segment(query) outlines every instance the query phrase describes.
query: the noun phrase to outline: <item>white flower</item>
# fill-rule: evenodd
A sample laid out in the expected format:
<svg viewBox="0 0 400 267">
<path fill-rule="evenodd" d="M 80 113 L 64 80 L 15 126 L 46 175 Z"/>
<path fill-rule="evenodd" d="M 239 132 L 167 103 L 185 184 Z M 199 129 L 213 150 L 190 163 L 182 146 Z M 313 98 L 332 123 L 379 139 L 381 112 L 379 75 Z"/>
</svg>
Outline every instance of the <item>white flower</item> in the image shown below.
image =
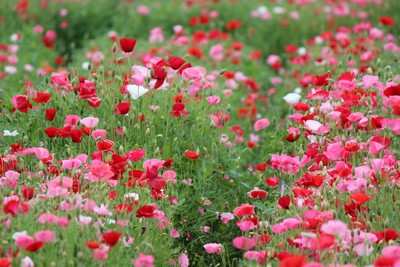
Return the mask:
<svg viewBox="0 0 400 267">
<path fill-rule="evenodd" d="M 141 86 L 130 84 L 128 86 L 127 84 L 127 89 L 131 96 L 133 100 L 135 100 L 139 98 L 141 96 L 147 93 L 149 90 Z"/>
<path fill-rule="evenodd" d="M 302 89 L 298 87 L 294 89 L 294 93 L 299 94 L 301 94 L 302 90 Z"/>
<path fill-rule="evenodd" d="M 277 6 L 273 8 L 273 13 L 278 14 L 283 14 L 287 11 L 282 7 Z"/>
<path fill-rule="evenodd" d="M 265 6 L 259 6 L 257 9 L 257 13 L 259 14 L 263 14 L 268 12 L 268 8 Z"/>
<path fill-rule="evenodd" d="M 17 130 L 15 130 L 12 132 L 11 132 L 8 130 L 4 130 L 3 133 L 4 136 L 17 136 L 19 134 Z"/>
<path fill-rule="evenodd" d="M 21 267 L 34 267 L 34 263 L 30 257 L 28 256 L 26 256 L 26 257 L 22 259 L 21 263 Z"/>
<path fill-rule="evenodd" d="M 301 97 L 299 94 L 295 93 L 290 93 L 288 94 L 284 97 L 282 98 L 290 105 L 292 105 L 298 103 Z"/>
<path fill-rule="evenodd" d="M 83 62 L 82 65 L 82 69 L 86 70 L 90 69 L 89 68 L 90 63 L 88 62 Z"/>
<path fill-rule="evenodd" d="M 301 48 L 298 48 L 297 52 L 300 56 L 305 55 L 307 51 L 304 47 L 299 47 Z"/>
<path fill-rule="evenodd" d="M 27 231 L 24 231 L 20 232 L 15 232 L 12 236 L 13 239 L 16 240 L 21 236 L 27 236 Z"/>
<path fill-rule="evenodd" d="M 139 195 L 136 193 L 127 193 L 129 194 L 125 194 L 124 197 L 125 198 L 132 198 L 136 201 L 140 200 L 139 199 Z"/>
</svg>

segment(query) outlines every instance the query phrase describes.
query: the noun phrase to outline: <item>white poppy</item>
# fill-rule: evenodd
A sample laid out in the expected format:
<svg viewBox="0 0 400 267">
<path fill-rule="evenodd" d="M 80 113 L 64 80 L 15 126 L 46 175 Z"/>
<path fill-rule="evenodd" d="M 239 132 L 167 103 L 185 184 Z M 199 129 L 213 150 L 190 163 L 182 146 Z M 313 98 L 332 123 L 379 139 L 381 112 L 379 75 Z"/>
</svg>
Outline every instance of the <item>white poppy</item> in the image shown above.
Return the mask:
<svg viewBox="0 0 400 267">
<path fill-rule="evenodd" d="M 292 105 L 298 103 L 301 97 L 299 94 L 295 93 L 290 93 L 288 94 L 284 97 L 282 98 L 290 105 Z"/>
<path fill-rule="evenodd" d="M 130 84 L 128 86 L 127 84 L 127 89 L 131 96 L 133 100 L 135 100 L 139 98 L 141 96 L 147 93 L 149 90 L 141 86 Z"/>
<path fill-rule="evenodd" d="M 8 130 L 4 130 L 3 133 L 4 136 L 17 136 L 18 135 L 18 131 L 16 130 L 15 130 L 12 132 L 11 132 Z"/>
</svg>

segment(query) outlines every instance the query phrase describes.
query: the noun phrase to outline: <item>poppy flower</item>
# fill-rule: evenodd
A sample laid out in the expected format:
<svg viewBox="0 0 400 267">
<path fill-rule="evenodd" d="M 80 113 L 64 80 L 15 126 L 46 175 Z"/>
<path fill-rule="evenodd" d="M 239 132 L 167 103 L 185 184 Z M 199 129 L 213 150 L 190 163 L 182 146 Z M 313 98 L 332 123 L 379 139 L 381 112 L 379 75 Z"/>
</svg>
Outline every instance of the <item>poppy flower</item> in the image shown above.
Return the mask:
<svg viewBox="0 0 400 267">
<path fill-rule="evenodd" d="M 179 117 L 186 116 L 189 114 L 185 109 L 185 104 L 183 103 L 175 103 L 172 108 L 173 110 L 169 113 L 175 117 Z"/>
<path fill-rule="evenodd" d="M 115 109 L 115 114 L 122 115 L 124 115 L 128 113 L 130 109 L 131 106 L 129 102 L 120 102 L 122 103 L 118 103 L 117 107 Z"/>
<path fill-rule="evenodd" d="M 11 262 L 12 262 L 9 258 L 3 257 L 5 258 L 0 258 L 0 267 L 7 267 L 11 266 Z"/>
<path fill-rule="evenodd" d="M 242 26 L 242 22 L 238 20 L 232 20 L 228 22 L 225 26 L 227 30 L 231 30 L 232 31 L 237 29 L 241 27 Z"/>
<path fill-rule="evenodd" d="M 38 92 L 37 91 L 37 95 L 34 99 L 33 97 L 32 100 L 38 103 L 47 103 L 50 99 L 52 96 L 52 95 L 48 93 Z"/>
<path fill-rule="evenodd" d="M 195 151 L 189 150 L 183 155 L 186 157 L 190 159 L 198 159 L 200 156 L 200 154 Z"/>
<path fill-rule="evenodd" d="M 102 245 L 98 242 L 94 241 L 87 241 L 86 243 L 85 241 L 86 246 L 90 249 L 96 249 L 100 247 Z"/>
<path fill-rule="evenodd" d="M 395 26 L 395 23 L 393 18 L 386 16 L 381 16 L 379 20 L 379 22 L 383 25 L 393 27 Z"/>
<path fill-rule="evenodd" d="M 149 205 L 146 205 L 139 208 L 136 213 L 136 217 L 139 218 L 151 218 L 153 217 L 153 213 L 155 209 L 154 207 Z"/>
<path fill-rule="evenodd" d="M 262 199 L 267 197 L 269 193 L 264 190 L 260 189 L 256 187 L 257 188 L 255 188 L 247 193 L 247 194 L 250 198 L 257 199 L 255 198 L 259 199 Z"/>
<path fill-rule="evenodd" d="M 172 69 L 177 70 L 182 67 L 182 66 L 185 62 L 186 61 L 179 57 L 170 57 L 169 56 L 167 65 L 172 68 Z"/>
<path fill-rule="evenodd" d="M 279 206 L 280 206 L 284 209 L 288 209 L 290 204 L 291 200 L 290 196 L 285 196 L 281 197 L 278 201 Z"/>
<path fill-rule="evenodd" d="M 55 109 L 46 109 L 45 113 L 46 112 L 45 118 L 50 121 L 52 121 L 54 118 L 57 112 L 57 110 Z"/>
<path fill-rule="evenodd" d="M 115 246 L 119 241 L 119 239 L 122 234 L 118 232 L 112 231 L 104 233 L 103 232 L 102 238 L 105 243 L 110 246 Z"/>
<path fill-rule="evenodd" d="M 131 38 L 121 38 L 120 40 L 120 44 L 121 50 L 127 53 L 132 52 L 134 49 L 137 41 L 135 39 Z"/>
<path fill-rule="evenodd" d="M 45 134 L 50 138 L 55 138 L 57 136 L 59 129 L 57 127 L 51 126 L 44 130 Z"/>
<path fill-rule="evenodd" d="M 298 255 L 300 256 L 294 255 L 292 256 L 286 257 L 280 262 L 279 267 L 299 267 L 303 266 L 307 264 L 307 258 L 303 255 Z"/>
<path fill-rule="evenodd" d="M 243 204 L 241 204 L 241 206 L 235 208 L 234 211 L 234 215 L 239 217 L 248 216 L 254 215 L 255 211 L 255 207 L 247 203 Z"/>
<path fill-rule="evenodd" d="M 26 247 L 25 248 L 26 251 L 31 252 L 35 252 L 42 248 L 43 246 L 44 248 L 45 243 L 41 241 L 37 241 L 31 244 Z"/>
</svg>

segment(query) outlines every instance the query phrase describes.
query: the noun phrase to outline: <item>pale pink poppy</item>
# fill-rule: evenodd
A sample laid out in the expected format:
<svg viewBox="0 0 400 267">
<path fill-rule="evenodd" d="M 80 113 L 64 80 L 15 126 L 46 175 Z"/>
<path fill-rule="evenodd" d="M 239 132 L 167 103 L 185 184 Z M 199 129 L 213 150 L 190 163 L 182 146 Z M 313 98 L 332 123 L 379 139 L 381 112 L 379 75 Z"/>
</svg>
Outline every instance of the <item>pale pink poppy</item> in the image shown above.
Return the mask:
<svg viewBox="0 0 400 267">
<path fill-rule="evenodd" d="M 80 160 L 76 159 L 70 159 L 66 160 L 62 160 L 62 168 L 65 169 L 71 170 L 74 169 L 79 168 L 77 167 L 81 166 L 82 162 Z"/>
<path fill-rule="evenodd" d="M 223 223 L 225 224 L 230 223 L 228 222 L 234 219 L 234 215 L 233 214 L 229 212 L 224 212 L 226 213 L 221 213 L 220 216 L 220 218 L 222 222 Z"/>
<path fill-rule="evenodd" d="M 43 230 L 36 233 L 35 236 L 36 241 L 41 241 L 47 243 L 51 243 L 55 242 L 56 239 L 55 232 L 50 230 Z"/>
<path fill-rule="evenodd" d="M 346 150 L 344 148 L 341 143 L 334 143 L 328 145 L 324 154 L 325 155 L 331 160 L 340 160 L 342 159 L 344 155 Z"/>
<path fill-rule="evenodd" d="M 94 130 L 91 134 L 91 136 L 95 139 L 105 139 L 106 137 L 106 132 L 107 134 L 106 130 L 98 129 L 96 130 Z"/>
<path fill-rule="evenodd" d="M 54 188 L 56 187 L 67 188 L 72 187 L 73 183 L 73 180 L 70 178 L 66 176 L 57 176 L 56 178 L 51 181 L 50 180 L 49 186 Z"/>
<path fill-rule="evenodd" d="M 206 97 L 207 102 L 211 105 L 216 105 L 220 102 L 220 98 L 219 96 L 213 95 L 214 96 L 210 96 Z"/>
<path fill-rule="evenodd" d="M 142 5 L 140 6 L 138 6 L 137 11 L 138 14 L 143 15 L 147 15 L 151 12 L 150 11 L 149 7 Z"/>
<path fill-rule="evenodd" d="M 189 267 L 190 263 L 189 265 L 189 260 L 188 256 L 184 253 L 181 253 L 181 254 L 178 259 L 179 266 L 182 267 Z"/>
<path fill-rule="evenodd" d="M 203 246 L 206 252 L 210 254 L 214 254 L 215 253 L 219 255 L 221 254 L 223 248 L 222 244 L 216 243 L 208 243 Z"/>
<path fill-rule="evenodd" d="M 371 254 L 373 250 L 373 246 L 369 244 L 360 243 L 362 244 L 358 244 L 353 247 L 353 252 L 358 256 L 367 256 Z"/>
<path fill-rule="evenodd" d="M 140 253 L 137 259 L 132 261 L 135 267 L 153 267 L 154 260 L 154 256 L 150 255 L 145 255 L 147 254 Z"/>
<path fill-rule="evenodd" d="M 257 120 L 254 124 L 254 129 L 255 131 L 259 131 L 266 128 L 270 125 L 270 121 L 266 118 L 264 118 Z"/>
<path fill-rule="evenodd" d="M 80 117 L 76 115 L 72 114 L 68 114 L 70 115 L 67 115 L 65 120 L 64 122 L 69 125 L 75 127 L 80 120 Z"/>
<path fill-rule="evenodd" d="M 321 231 L 328 234 L 334 235 L 340 237 L 344 237 L 347 231 L 347 225 L 343 222 L 339 220 L 331 220 L 321 226 Z"/>
<path fill-rule="evenodd" d="M 93 160 L 91 166 L 89 167 L 90 169 L 90 173 L 86 175 L 85 174 L 85 179 L 89 179 L 90 181 L 95 182 L 105 181 L 109 179 L 114 176 L 114 172 L 113 174 L 111 167 L 108 164 L 104 163 L 99 160 Z"/>
<path fill-rule="evenodd" d="M 108 252 L 110 248 L 109 246 L 104 246 L 94 250 L 92 255 L 94 259 L 102 261 L 107 259 L 108 257 Z"/>
<path fill-rule="evenodd" d="M 255 227 L 254 223 L 252 221 L 246 220 L 244 221 L 240 221 L 236 222 L 236 224 L 242 232 L 247 232 L 253 230 Z"/>
<path fill-rule="evenodd" d="M 94 117 L 87 117 L 82 119 L 81 118 L 80 123 L 89 128 L 94 128 L 98 125 L 99 121 L 99 119 Z"/>
<path fill-rule="evenodd" d="M 175 238 L 179 238 L 180 237 L 180 233 L 175 229 L 171 229 L 170 234 L 171 237 Z"/>
<path fill-rule="evenodd" d="M 241 249 L 248 250 L 256 246 L 256 242 L 253 238 L 249 238 L 242 236 L 238 237 L 236 237 L 232 242 L 234 247 L 238 248 L 236 249 Z"/>
</svg>

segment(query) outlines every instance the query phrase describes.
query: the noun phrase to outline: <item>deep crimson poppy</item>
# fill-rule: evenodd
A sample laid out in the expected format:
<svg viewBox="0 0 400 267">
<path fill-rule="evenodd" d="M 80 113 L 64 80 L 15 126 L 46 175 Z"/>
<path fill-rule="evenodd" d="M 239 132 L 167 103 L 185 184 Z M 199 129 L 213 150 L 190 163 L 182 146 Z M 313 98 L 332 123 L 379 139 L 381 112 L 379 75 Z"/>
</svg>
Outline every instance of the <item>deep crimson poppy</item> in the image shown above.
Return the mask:
<svg viewBox="0 0 400 267">
<path fill-rule="evenodd" d="M 137 41 L 135 39 L 131 38 L 121 38 L 120 40 L 120 44 L 121 50 L 127 53 L 132 52 L 134 49 Z"/>
<path fill-rule="evenodd" d="M 55 109 L 46 109 L 46 114 L 45 116 L 47 120 L 52 121 L 54 118 L 57 112 L 57 110 Z"/>
<path fill-rule="evenodd" d="M 41 241 L 37 241 L 33 243 L 26 247 L 25 250 L 31 252 L 35 252 L 42 248 L 43 246 L 44 248 L 45 243 Z"/>
<path fill-rule="evenodd" d="M 119 242 L 119 238 L 123 234 L 118 232 L 112 231 L 104 233 L 103 232 L 102 238 L 105 243 L 110 246 L 114 246 Z"/>
<path fill-rule="evenodd" d="M 44 130 L 45 134 L 50 138 L 55 138 L 57 136 L 59 129 L 53 126 L 51 126 Z"/>
<path fill-rule="evenodd" d="M 154 207 L 149 205 L 146 205 L 139 208 L 136 213 L 136 217 L 139 218 L 151 218 L 153 217 L 153 213 L 155 209 Z"/>
<path fill-rule="evenodd" d="M 182 66 L 185 62 L 186 61 L 179 57 L 169 57 L 168 60 L 168 67 L 169 65 L 172 69 L 177 70 L 182 67 Z"/>
<path fill-rule="evenodd" d="M 394 27 L 395 25 L 394 19 L 390 17 L 386 16 L 381 16 L 379 20 L 381 24 L 382 24 L 386 26 Z"/>
<path fill-rule="evenodd" d="M 278 200 L 278 204 L 284 209 L 288 209 L 290 204 L 291 200 L 290 196 L 284 196 L 282 197 Z"/>
<path fill-rule="evenodd" d="M 117 107 L 115 109 L 115 113 L 119 115 L 123 115 L 127 114 L 130 110 L 131 105 L 130 104 L 129 102 L 120 102 L 122 103 L 118 103 Z"/>
</svg>

